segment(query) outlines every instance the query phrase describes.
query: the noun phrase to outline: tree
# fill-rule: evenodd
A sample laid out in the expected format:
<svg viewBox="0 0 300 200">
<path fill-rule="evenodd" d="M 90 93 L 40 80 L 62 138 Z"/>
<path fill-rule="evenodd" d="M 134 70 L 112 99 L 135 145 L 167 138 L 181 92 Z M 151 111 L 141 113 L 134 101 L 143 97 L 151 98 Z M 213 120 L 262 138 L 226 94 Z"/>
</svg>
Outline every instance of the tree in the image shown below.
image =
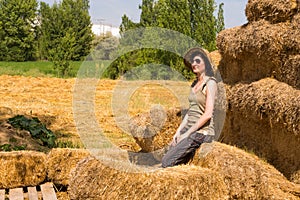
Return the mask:
<svg viewBox="0 0 300 200">
<path fill-rule="evenodd" d="M 225 29 L 224 16 L 224 11 L 223 9 L 224 3 L 222 3 L 219 5 L 218 12 L 217 23 L 216 28 L 216 32 L 218 33 Z"/>
<path fill-rule="evenodd" d="M 36 57 L 36 49 L 37 45 L 36 40 L 36 16 L 37 8 L 38 4 L 36 0 L 27 0 L 25 4 L 23 0 L 0 0 L 0 5 L 0 60 L 11 61 L 23 61 L 34 60 Z"/>
<path fill-rule="evenodd" d="M 98 36 L 96 36 L 93 42 L 93 50 L 91 53 L 92 58 L 95 60 L 109 60 L 113 59 L 114 54 L 117 49 L 119 42 L 119 38 L 115 37 L 110 33 L 109 32 L 104 35 Z"/>
<path fill-rule="evenodd" d="M 154 46 L 154 49 L 140 48 L 142 49 L 120 56 L 117 64 L 112 66 L 116 69 L 110 71 L 113 72 L 122 73 L 132 69 L 132 67 L 139 66 L 148 63 L 157 63 L 169 66 L 181 73 L 187 78 L 190 78 L 194 75 L 185 69 L 181 55 L 196 43 L 209 51 L 212 51 L 216 49 L 216 36 L 218 31 L 224 28 L 224 22 L 222 6 L 223 4 L 219 6 L 218 19 L 214 16 L 216 5 L 214 0 L 143 0 L 142 3 L 139 7 L 141 11 L 140 23 L 134 23 L 125 15 L 122 19 L 122 23 L 120 27 L 121 36 L 120 43 L 122 45 L 131 44 L 138 45 L 142 44 L 141 47 L 147 46 Z M 131 32 L 127 33 L 128 30 L 141 27 L 160 27 L 171 31 L 167 32 L 154 30 L 153 32 L 147 30 L 145 33 L 137 34 L 130 36 Z M 174 35 L 172 31 L 180 33 Z M 192 39 L 186 42 L 186 38 L 190 38 Z M 163 43 L 163 48 L 158 48 L 162 45 Z"/>
<path fill-rule="evenodd" d="M 74 50 L 74 54 L 71 56 L 71 60 L 82 60 L 90 53 L 92 41 L 94 37 L 92 31 L 91 27 L 92 27 L 90 16 L 88 11 L 89 9 L 89 0 L 63 0 L 61 4 L 62 13 L 64 21 L 64 25 L 67 30 L 67 32 L 69 31 L 73 33 L 76 41 L 76 46 Z"/>
<path fill-rule="evenodd" d="M 196 40 L 201 46 L 209 51 L 215 50 L 216 48 L 216 25 L 217 21 L 214 15 L 215 8 L 215 4 L 214 0 L 189 0 L 189 4 L 191 16 L 191 20 L 192 38 Z"/>
<path fill-rule="evenodd" d="M 40 58 L 43 59 L 50 60 L 51 55 L 50 53 L 51 49 L 55 48 L 58 44 L 59 38 L 63 35 L 62 31 L 64 27 L 63 28 L 63 23 L 61 17 L 60 11 L 57 3 L 54 3 L 52 7 L 51 7 L 47 4 L 45 2 L 41 2 L 40 4 L 39 17 L 41 26 L 39 28 L 39 44 Z"/>
<path fill-rule="evenodd" d="M 142 0 L 142 5 L 139 5 L 139 9 L 141 9 L 140 24 L 140 25 L 144 27 L 151 26 L 155 23 L 156 19 L 155 11 L 154 7 L 155 5 L 155 1 L 153 0 Z"/>
<path fill-rule="evenodd" d="M 56 67 L 63 76 L 67 75 L 70 70 L 70 60 L 83 60 L 90 52 L 92 44 L 93 36 L 91 28 L 91 20 L 88 12 L 89 6 L 89 0 L 63 0 L 60 4 L 54 3 L 52 7 L 41 1 L 40 12 L 41 25 L 40 28 L 40 50 L 42 58 L 52 61 Z"/>
</svg>

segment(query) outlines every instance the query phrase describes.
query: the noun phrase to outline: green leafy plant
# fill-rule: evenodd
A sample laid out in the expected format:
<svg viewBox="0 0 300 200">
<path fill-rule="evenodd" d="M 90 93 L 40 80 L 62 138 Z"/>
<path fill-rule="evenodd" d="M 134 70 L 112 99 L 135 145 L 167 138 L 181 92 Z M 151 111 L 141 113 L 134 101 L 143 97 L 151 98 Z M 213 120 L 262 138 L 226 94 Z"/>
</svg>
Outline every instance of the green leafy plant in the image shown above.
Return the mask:
<svg viewBox="0 0 300 200">
<path fill-rule="evenodd" d="M 0 145 L 0 151 L 6 151 L 4 152 L 14 151 L 25 150 L 27 146 L 25 145 L 17 146 L 13 146 L 10 144 L 2 144 L 4 145 Z"/>
<path fill-rule="evenodd" d="M 26 150 L 27 145 L 26 147 L 26 145 L 23 145 L 19 146 L 14 146 L 13 149 L 15 151 Z"/>
<path fill-rule="evenodd" d="M 13 127 L 29 131 L 32 137 L 36 139 L 40 139 L 42 141 L 43 145 L 49 147 L 49 148 L 53 148 L 55 144 L 55 141 L 56 137 L 52 131 L 46 128 L 47 127 L 43 124 L 41 122 L 38 118 L 34 117 L 35 118 L 28 118 L 22 115 L 15 115 L 17 116 L 8 119 L 8 123 L 10 123 Z"/>
<path fill-rule="evenodd" d="M 11 151 L 11 144 L 2 144 L 4 145 L 0 145 L 0 151 L 5 151 L 6 152 Z"/>
</svg>

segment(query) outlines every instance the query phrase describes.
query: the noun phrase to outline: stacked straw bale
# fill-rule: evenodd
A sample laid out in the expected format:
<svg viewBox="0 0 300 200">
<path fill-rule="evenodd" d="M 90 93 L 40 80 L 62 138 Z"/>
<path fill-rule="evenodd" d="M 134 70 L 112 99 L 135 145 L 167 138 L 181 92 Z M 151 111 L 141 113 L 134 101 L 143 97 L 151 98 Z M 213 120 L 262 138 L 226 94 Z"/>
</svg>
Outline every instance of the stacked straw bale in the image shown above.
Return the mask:
<svg viewBox="0 0 300 200">
<path fill-rule="evenodd" d="M 300 138 L 299 134 L 300 130 L 300 95 L 299 91 L 300 87 L 300 4 L 299 0 L 249 0 L 246 9 L 246 14 L 249 22 L 244 25 L 225 30 L 218 34 L 217 40 L 217 44 L 221 58 L 218 68 L 227 87 L 228 108 L 225 122 L 220 141 L 231 144 L 254 151 L 256 154 L 265 158 L 287 177 L 289 178 L 300 169 L 300 146 L 299 144 Z"/>
<path fill-rule="evenodd" d="M 222 175 L 229 191 L 229 199 L 272 199 L 276 200 L 287 199 L 300 199 L 300 186 L 290 182 L 279 172 L 275 168 L 254 155 L 232 146 L 216 142 L 208 144 L 203 144 L 192 161 L 193 164 L 209 169 Z"/>
<path fill-rule="evenodd" d="M 62 185 L 66 186 L 69 184 L 69 180 L 71 172 L 75 167 L 78 162 L 82 159 L 89 156 L 90 155 L 88 151 L 83 149 L 75 149 L 59 148 L 55 148 L 50 151 L 47 156 L 47 178 L 57 185 Z"/>
<path fill-rule="evenodd" d="M 297 184 L 300 184 L 300 170 L 299 170 L 295 172 L 294 172 L 291 177 L 291 181 Z"/>
<path fill-rule="evenodd" d="M 298 4 L 297 6 L 297 0 L 249 0 L 246 7 L 246 15 L 249 22 L 256 21 L 260 19 L 264 19 L 269 21 L 272 23 L 276 23 L 286 21 L 290 19 L 294 14 L 299 6 Z"/>
<path fill-rule="evenodd" d="M 219 66 L 221 58 L 221 55 L 218 50 L 214 50 L 216 51 L 213 51 L 208 54 L 214 66 L 215 67 Z"/>
<path fill-rule="evenodd" d="M 283 75 L 277 78 L 277 79 L 282 82 L 284 82 L 292 86 L 296 86 L 296 88 L 300 89 L 300 54 L 296 55 L 292 55 L 286 58 L 285 63 L 284 61 L 283 66 L 284 67 L 280 68 L 279 73 Z M 300 44 L 300 40 L 298 39 L 299 40 L 299 44 Z"/>
<path fill-rule="evenodd" d="M 219 69 L 225 82 L 231 84 L 241 81 L 248 82 L 255 81 L 267 77 L 273 77 L 278 80 L 287 83 L 296 88 L 300 88 L 299 79 L 300 79 L 299 64 L 295 63 L 290 64 L 293 57 L 298 56 L 300 51 L 300 16 L 299 9 L 295 9 L 289 18 L 279 23 L 273 23 L 267 20 L 262 16 L 258 19 L 252 20 L 247 24 L 222 31 L 218 36 L 217 41 L 217 45 L 222 57 L 220 62 Z M 282 0 L 281 3 L 277 4 L 272 1 L 249 1 L 248 6 L 254 9 L 256 4 L 272 4 L 272 6 L 265 6 L 264 9 L 270 9 L 270 13 L 273 13 L 272 8 L 281 5 L 285 5 Z M 294 76 L 290 76 L 290 74 L 295 74 Z"/>
<path fill-rule="evenodd" d="M 227 113 L 224 127 L 221 138 L 222 142 L 236 145 L 242 148 L 246 148 L 251 150 L 265 158 L 270 162 L 278 169 L 288 177 L 294 172 L 300 169 L 300 147 L 299 143 L 300 139 L 300 91 L 286 84 L 270 78 L 268 78 L 249 84 L 237 84 L 228 88 L 227 92 L 228 102 L 230 108 Z"/>
<path fill-rule="evenodd" d="M 35 186 L 41 183 L 45 180 L 46 176 L 46 168 L 45 164 L 46 160 L 46 155 L 43 153 L 32 151 L 19 151 L 17 152 L 0 152 L 0 188 L 10 188 L 30 186 Z"/>
<path fill-rule="evenodd" d="M 155 170 L 151 172 L 128 173 L 114 169 L 104 165 L 96 159 L 90 157 L 80 162 L 72 173 L 68 190 L 71 199 L 85 199 L 133 199 L 131 200 L 140 199 L 228 199 L 228 190 L 221 176 L 220 176 L 214 171 L 196 166 L 179 166 L 171 168 Z"/>
</svg>

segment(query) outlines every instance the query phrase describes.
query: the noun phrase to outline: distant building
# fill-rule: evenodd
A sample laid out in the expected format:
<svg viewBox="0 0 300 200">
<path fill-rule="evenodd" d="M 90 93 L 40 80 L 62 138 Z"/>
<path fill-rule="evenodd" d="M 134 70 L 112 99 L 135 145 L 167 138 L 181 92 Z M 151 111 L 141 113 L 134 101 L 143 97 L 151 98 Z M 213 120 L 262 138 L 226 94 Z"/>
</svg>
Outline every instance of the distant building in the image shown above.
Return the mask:
<svg viewBox="0 0 300 200">
<path fill-rule="evenodd" d="M 119 28 L 117 27 L 111 26 L 113 25 L 99 24 L 93 24 L 92 27 L 92 32 L 96 35 L 101 36 L 99 35 L 104 35 L 110 32 L 113 36 L 118 37 L 120 37 Z"/>
</svg>

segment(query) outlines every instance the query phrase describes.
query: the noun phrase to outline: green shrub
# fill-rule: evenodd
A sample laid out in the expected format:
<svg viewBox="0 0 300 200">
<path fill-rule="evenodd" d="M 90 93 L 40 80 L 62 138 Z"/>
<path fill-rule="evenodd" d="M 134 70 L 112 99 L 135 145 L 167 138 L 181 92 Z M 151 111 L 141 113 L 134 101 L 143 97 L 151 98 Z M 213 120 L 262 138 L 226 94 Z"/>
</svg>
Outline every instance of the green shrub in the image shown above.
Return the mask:
<svg viewBox="0 0 300 200">
<path fill-rule="evenodd" d="M 41 123 L 41 121 L 37 118 L 35 117 L 31 119 L 26 117 L 22 115 L 15 115 L 17 116 L 8 119 L 8 121 L 13 127 L 18 128 L 22 130 L 26 130 L 30 132 L 30 133 L 33 138 L 41 140 L 44 146 L 46 146 L 50 148 L 53 148 L 55 145 L 56 136 L 54 134 L 51 130 L 47 129 L 45 125 Z"/>
</svg>

